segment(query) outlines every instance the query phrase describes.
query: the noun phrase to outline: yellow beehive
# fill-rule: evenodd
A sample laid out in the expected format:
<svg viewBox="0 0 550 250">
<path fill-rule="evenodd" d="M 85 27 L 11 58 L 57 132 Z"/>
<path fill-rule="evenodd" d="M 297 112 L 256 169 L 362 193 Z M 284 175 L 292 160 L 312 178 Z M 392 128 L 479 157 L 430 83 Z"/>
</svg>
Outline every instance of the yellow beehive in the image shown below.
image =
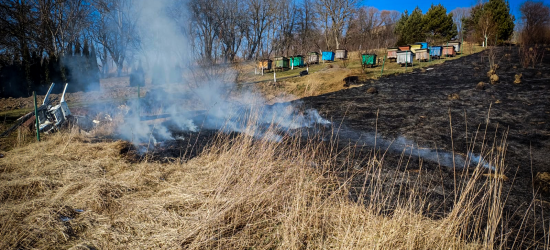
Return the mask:
<svg viewBox="0 0 550 250">
<path fill-rule="evenodd" d="M 410 45 L 410 49 L 413 53 L 417 53 L 416 52 L 417 49 L 421 49 L 422 45 L 420 44 L 414 44 Z"/>
</svg>

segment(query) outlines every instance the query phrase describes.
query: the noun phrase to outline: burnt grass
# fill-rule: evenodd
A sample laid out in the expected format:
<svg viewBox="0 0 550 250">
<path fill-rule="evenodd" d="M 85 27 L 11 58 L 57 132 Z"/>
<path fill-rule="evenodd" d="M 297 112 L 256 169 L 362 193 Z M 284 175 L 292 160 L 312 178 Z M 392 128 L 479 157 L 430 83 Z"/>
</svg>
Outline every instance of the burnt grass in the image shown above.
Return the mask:
<svg viewBox="0 0 550 250">
<path fill-rule="evenodd" d="M 550 203 L 550 195 L 538 193 L 532 179 L 537 172 L 550 172 L 550 53 L 546 53 L 541 63 L 532 68 L 522 68 L 517 47 L 504 47 L 496 49 L 497 74 L 501 81 L 491 86 L 488 75 L 489 65 L 487 51 L 449 61 L 426 70 L 416 69 L 412 72 L 386 77 L 366 83 L 362 86 L 300 100 L 308 107 L 317 109 L 323 117 L 331 119 L 340 132 L 340 146 L 353 145 L 353 156 L 358 162 L 354 169 L 341 169 L 342 179 L 353 179 L 351 198 L 356 199 L 365 181 L 365 172 L 361 167 L 361 160 L 373 153 L 373 146 L 363 146 L 357 143 L 361 133 L 376 132 L 380 136 L 390 141 L 402 136 L 421 146 L 464 154 L 469 150 L 479 154 L 483 140 L 489 149 L 496 145 L 506 148 L 505 163 L 506 167 L 505 174 L 509 179 L 504 182 L 503 201 L 505 198 L 503 233 L 516 240 L 523 243 L 522 247 L 540 247 L 544 242 L 544 230 L 548 231 Z M 405 153 L 388 151 L 384 158 L 384 175 L 388 186 L 395 185 L 397 179 L 406 178 L 398 182 L 403 187 L 393 191 L 395 196 L 407 197 L 408 192 L 414 187 L 428 192 L 426 215 L 436 218 L 443 216 L 453 207 L 455 173 L 462 172 L 411 156 Z M 522 84 L 513 84 L 515 74 L 522 74 Z M 475 89 L 480 81 L 487 83 L 484 90 Z M 457 186 L 466 181 L 469 177 L 458 177 Z M 366 91 L 373 86 L 378 93 L 373 94 Z M 448 97 L 453 94 L 458 94 L 458 99 Z M 391 211 L 392 204 L 388 204 L 388 211 Z M 504 137 L 506 145 L 501 145 Z M 471 139 L 477 136 L 475 143 Z"/>
<path fill-rule="evenodd" d="M 462 186 L 470 180 L 472 174 L 464 174 L 464 169 L 442 166 L 436 162 L 419 158 L 406 152 L 384 151 L 384 145 L 378 148 L 360 142 L 365 134 L 377 134 L 379 138 L 389 141 L 402 137 L 414 142 L 417 146 L 464 155 L 468 152 L 481 153 L 483 144 L 488 149 L 505 149 L 505 175 L 508 179 L 504 181 L 502 195 L 504 206 L 503 220 L 498 231 L 509 238 L 507 248 L 539 248 L 543 246 L 550 221 L 550 194 L 539 193 L 532 181 L 537 172 L 550 172 L 550 53 L 546 53 L 541 62 L 534 67 L 525 68 L 521 66 L 517 47 L 502 47 L 496 49 L 495 61 L 499 66 L 496 72 L 501 80 L 496 84 L 490 84 L 487 74 L 489 70 L 488 51 L 450 60 L 427 69 L 419 69 L 366 82 L 361 86 L 318 96 L 304 98 L 295 102 L 304 107 L 317 109 L 323 117 L 332 121 L 333 127 L 321 127 L 326 136 L 316 128 L 314 134 L 319 143 L 324 143 L 335 131 L 338 149 L 349 153 L 339 155 L 336 160 L 341 163 L 336 172 L 342 180 L 351 183 L 350 198 L 355 201 L 369 200 L 369 192 L 361 192 L 370 184 L 372 172 L 367 174 L 367 160 L 375 154 L 383 158 L 383 166 L 376 184 L 382 186 L 381 190 L 391 197 L 399 197 L 406 200 L 411 192 L 426 192 L 426 203 L 422 208 L 424 215 L 436 219 L 446 216 L 453 209 L 455 195 L 460 195 Z M 146 157 L 153 160 L 167 161 L 186 160 L 196 156 L 216 138 L 217 131 L 205 129 L 198 132 L 173 131 L 175 136 L 183 136 L 184 140 L 167 141 L 149 151 Z M 386 209 L 380 212 L 390 215 L 398 203 L 397 199 L 385 203 Z M 514 84 L 515 74 L 522 74 L 521 84 Z M 486 83 L 483 91 L 475 87 L 480 81 Z M 477 182 L 480 189 L 483 184 L 483 179 Z M 373 86 L 377 91 L 366 91 Z"/>
</svg>

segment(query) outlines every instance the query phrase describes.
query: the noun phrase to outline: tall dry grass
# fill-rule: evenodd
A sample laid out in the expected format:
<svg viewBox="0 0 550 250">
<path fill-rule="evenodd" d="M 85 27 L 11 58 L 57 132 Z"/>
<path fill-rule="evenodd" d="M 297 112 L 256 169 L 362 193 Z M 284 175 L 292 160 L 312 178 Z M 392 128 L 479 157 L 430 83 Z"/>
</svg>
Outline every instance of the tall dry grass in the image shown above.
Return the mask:
<svg viewBox="0 0 550 250">
<path fill-rule="evenodd" d="M 541 46 L 537 45 L 531 46 L 523 45 L 522 43 L 522 45 L 518 47 L 520 64 L 525 68 L 528 68 L 530 65 L 533 69 L 537 63 L 541 63 L 543 59 L 546 52 L 545 48 Z"/>
<path fill-rule="evenodd" d="M 0 249 L 63 248 L 96 249 L 236 249 L 249 248 L 274 249 L 488 249 L 509 247 L 507 235 L 502 235 L 503 209 L 502 178 L 483 178 L 483 168 L 467 169 L 469 178 L 457 193 L 455 205 L 442 219 L 433 219 L 425 214 L 429 196 L 416 181 L 420 176 L 385 182 L 383 153 L 375 152 L 360 162 L 365 181 L 355 200 L 351 200 L 351 178 L 343 179 L 337 175 L 340 169 L 353 169 L 352 148 L 337 150 L 336 141 L 322 142 L 316 138 L 288 136 L 275 143 L 268 132 L 261 138 L 241 134 L 236 136 L 219 135 L 199 157 L 184 162 L 164 163 L 132 160 L 126 152 L 132 147 L 124 141 L 97 142 L 74 131 L 48 136 L 43 142 L 32 144 L 10 151 L 0 163 Z M 487 153 L 498 174 L 503 172 L 504 152 L 496 150 Z M 394 191 L 405 188 L 412 191 L 405 195 L 396 195 Z M 251 123 L 250 132 L 258 127 Z"/>
</svg>

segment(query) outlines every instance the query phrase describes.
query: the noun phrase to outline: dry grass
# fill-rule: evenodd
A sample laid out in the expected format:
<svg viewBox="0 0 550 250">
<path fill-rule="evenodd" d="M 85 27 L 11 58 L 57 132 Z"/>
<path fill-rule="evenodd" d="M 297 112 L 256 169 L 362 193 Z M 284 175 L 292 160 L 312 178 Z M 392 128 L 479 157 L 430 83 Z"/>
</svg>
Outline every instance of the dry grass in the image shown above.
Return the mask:
<svg viewBox="0 0 550 250">
<path fill-rule="evenodd" d="M 173 249 L 178 248 L 201 249 L 221 248 L 226 249 L 258 248 L 299 249 L 322 249 L 333 248 L 356 249 L 489 249 L 503 247 L 508 236 L 501 237 L 498 230 L 502 224 L 502 178 L 483 178 L 484 171 L 468 169 L 471 180 L 460 186 L 455 206 L 444 218 L 436 220 L 422 214 L 427 204 L 427 192 L 411 181 L 395 181 L 390 190 L 406 187 L 413 190 L 408 196 L 395 196 L 383 186 L 383 155 L 375 154 L 365 160 L 363 172 L 371 184 L 363 186 L 356 203 L 349 199 L 349 182 L 335 177 L 335 169 L 354 167 L 336 160 L 338 154 L 350 154 L 346 150 L 337 152 L 331 142 L 321 143 L 314 139 L 310 141 L 299 137 L 287 137 L 280 143 L 240 135 L 235 138 L 219 135 L 210 148 L 197 157 L 184 163 L 161 163 L 144 160 L 136 163 L 125 153 L 130 147 L 125 141 L 96 142 L 73 131 L 47 136 L 43 142 L 35 143 L 12 150 L 0 162 L 0 249 L 63 248 L 87 249 L 89 245 L 99 249 Z M 504 149 L 491 155 L 491 163 L 497 167 L 497 175 L 502 175 L 504 158 Z"/>
<path fill-rule="evenodd" d="M 256 83 L 256 90 L 264 96 L 267 101 L 272 103 L 274 102 L 295 100 L 302 97 L 319 95 L 340 90 L 344 88 L 344 78 L 354 74 L 353 70 L 344 68 L 337 64 L 330 64 L 333 68 L 326 68 L 304 77 L 297 77 L 278 81 L 276 85 L 271 82 Z"/>
<path fill-rule="evenodd" d="M 525 68 L 527 68 L 530 66 L 534 69 L 536 64 L 541 62 L 545 55 L 546 51 L 543 47 L 537 46 L 528 46 L 522 45 L 517 49 L 519 50 L 520 60 L 521 65 Z"/>
</svg>

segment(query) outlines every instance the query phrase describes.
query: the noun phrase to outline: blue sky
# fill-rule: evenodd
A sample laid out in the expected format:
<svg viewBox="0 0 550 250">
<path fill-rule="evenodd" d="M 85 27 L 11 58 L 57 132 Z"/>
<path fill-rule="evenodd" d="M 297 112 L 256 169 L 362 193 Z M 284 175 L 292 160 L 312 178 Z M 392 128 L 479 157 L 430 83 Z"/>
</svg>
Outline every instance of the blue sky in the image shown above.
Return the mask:
<svg viewBox="0 0 550 250">
<path fill-rule="evenodd" d="M 402 12 L 405 10 L 409 10 L 409 14 L 413 10 L 418 6 L 425 14 L 430 7 L 432 3 L 435 4 L 441 3 L 447 10 L 449 12 L 458 7 L 469 7 L 474 5 L 479 1 L 473 0 L 449 0 L 431 1 L 423 0 L 419 1 L 403 0 L 364 0 L 362 4 L 367 6 L 371 6 L 376 8 L 380 10 L 396 10 Z M 510 6 L 512 13 L 516 18 L 517 21 L 519 18 L 519 6 L 525 0 L 509 0 Z M 546 4 L 550 4 L 550 0 L 543 0 Z"/>
</svg>

